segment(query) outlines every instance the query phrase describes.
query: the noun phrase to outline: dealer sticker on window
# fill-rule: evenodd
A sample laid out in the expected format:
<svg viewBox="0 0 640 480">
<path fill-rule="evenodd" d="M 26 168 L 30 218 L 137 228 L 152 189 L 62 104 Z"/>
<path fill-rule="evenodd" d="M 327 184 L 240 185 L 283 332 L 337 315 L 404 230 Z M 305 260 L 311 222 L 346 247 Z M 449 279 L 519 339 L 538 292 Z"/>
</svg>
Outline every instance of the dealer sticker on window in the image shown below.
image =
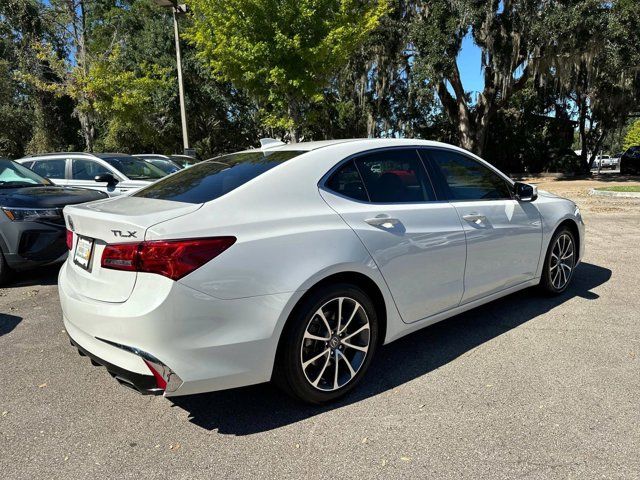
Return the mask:
<svg viewBox="0 0 640 480">
<path fill-rule="evenodd" d="M 76 248 L 74 256 L 74 262 L 83 268 L 88 270 L 90 263 L 93 248 L 94 240 L 84 237 L 78 236 Z"/>
</svg>

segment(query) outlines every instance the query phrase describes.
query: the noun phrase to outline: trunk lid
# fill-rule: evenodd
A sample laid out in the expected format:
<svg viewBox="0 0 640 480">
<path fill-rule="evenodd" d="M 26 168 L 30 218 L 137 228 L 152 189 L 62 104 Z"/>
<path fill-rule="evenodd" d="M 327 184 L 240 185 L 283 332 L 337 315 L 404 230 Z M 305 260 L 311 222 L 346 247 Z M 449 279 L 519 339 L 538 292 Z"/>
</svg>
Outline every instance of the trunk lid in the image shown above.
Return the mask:
<svg viewBox="0 0 640 480">
<path fill-rule="evenodd" d="M 127 301 L 135 285 L 137 273 L 101 268 L 101 257 L 106 244 L 123 243 L 136 243 L 144 240 L 147 229 L 155 224 L 194 212 L 200 208 L 202 204 L 195 204 L 135 197 L 123 196 L 83 205 L 69 206 L 64 209 L 64 217 L 68 229 L 74 232 L 73 248 L 70 252 L 67 269 L 69 282 L 78 293 L 92 299 L 115 303 Z M 91 252 L 86 269 L 74 260 L 80 237 L 88 240 L 91 245 Z M 83 241 L 83 247 L 88 244 Z"/>
</svg>

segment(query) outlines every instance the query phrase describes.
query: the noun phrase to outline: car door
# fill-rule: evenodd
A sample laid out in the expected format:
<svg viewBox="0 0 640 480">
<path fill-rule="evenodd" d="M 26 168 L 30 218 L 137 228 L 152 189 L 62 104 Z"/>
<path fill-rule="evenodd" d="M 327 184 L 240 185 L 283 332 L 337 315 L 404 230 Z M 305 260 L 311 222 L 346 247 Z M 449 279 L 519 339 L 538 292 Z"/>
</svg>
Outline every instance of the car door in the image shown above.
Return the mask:
<svg viewBox="0 0 640 480">
<path fill-rule="evenodd" d="M 104 192 L 111 196 L 121 194 L 117 185 L 110 185 L 106 182 L 96 182 L 94 178 L 98 175 L 107 173 L 113 175 L 116 179 L 120 180 L 120 178 L 114 170 L 93 159 L 81 158 L 71 158 L 71 173 L 69 183 L 70 186 L 88 188 L 95 190 L 99 190 Z"/>
<path fill-rule="evenodd" d="M 541 252 L 542 238 L 542 227 L 540 213 L 534 204 L 514 200 L 511 184 L 493 169 L 468 155 L 453 150 L 438 148 L 426 149 L 429 160 L 429 166 L 441 194 L 447 197 L 455 208 L 464 227 L 467 242 L 466 266 L 465 270 L 463 304 L 533 279 L 536 273 Z"/>
<path fill-rule="evenodd" d="M 66 159 L 62 158 L 45 158 L 33 161 L 29 168 L 39 175 L 43 177 L 47 178 L 57 185 L 67 185 L 66 174 Z"/>
<path fill-rule="evenodd" d="M 465 255 L 465 236 L 455 208 L 448 201 L 437 201 L 430 180 L 415 148 L 398 148 L 373 151 L 349 160 L 338 167 L 328 178 L 321 189 L 321 195 L 355 232 L 366 247 L 386 281 L 403 320 L 408 323 L 414 322 L 457 306 L 462 298 Z"/>
</svg>

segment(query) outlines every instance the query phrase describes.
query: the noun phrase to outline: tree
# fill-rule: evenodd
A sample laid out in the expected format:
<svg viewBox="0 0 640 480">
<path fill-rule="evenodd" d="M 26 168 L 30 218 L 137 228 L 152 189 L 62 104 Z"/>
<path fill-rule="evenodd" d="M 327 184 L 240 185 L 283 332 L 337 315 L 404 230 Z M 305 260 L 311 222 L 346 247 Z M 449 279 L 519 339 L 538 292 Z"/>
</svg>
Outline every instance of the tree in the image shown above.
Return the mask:
<svg viewBox="0 0 640 480">
<path fill-rule="evenodd" d="M 623 126 L 630 112 L 637 108 L 640 94 L 640 6 L 636 0 L 620 0 L 613 2 L 603 2 L 596 0 L 584 0 L 572 2 L 551 2 L 545 9 L 545 21 L 534 28 L 537 35 L 544 39 L 536 68 L 543 84 L 548 85 L 566 97 L 575 108 L 575 116 L 578 120 L 578 134 L 580 139 L 583 170 L 587 173 L 601 149 L 606 136 L 616 128 Z"/>
<path fill-rule="evenodd" d="M 194 0 L 189 4 L 194 13 L 194 24 L 189 33 L 189 37 L 195 46 L 202 50 L 201 55 L 220 78 L 233 82 L 235 86 L 245 89 L 260 103 L 263 122 L 270 127 L 287 129 L 292 142 L 298 141 L 304 121 L 304 114 L 312 104 L 322 99 L 323 90 L 337 70 L 346 63 L 350 56 L 364 41 L 388 10 L 387 2 L 383 0 L 364 2 L 357 0 Z"/>
<path fill-rule="evenodd" d="M 537 15 L 536 8 L 540 2 L 491 0 L 486 2 L 463 0 L 452 2 L 443 2 L 439 0 L 416 1 L 416 12 L 411 30 L 411 37 L 415 55 L 417 79 L 436 91 L 443 109 L 457 127 L 460 146 L 478 154 L 483 153 L 490 123 L 498 109 L 505 105 L 513 93 L 524 88 L 532 73 L 530 65 L 534 52 L 529 43 L 528 31 Z M 469 33 L 481 51 L 484 85 L 475 102 L 463 86 L 457 61 L 464 37 Z"/>
<path fill-rule="evenodd" d="M 633 124 L 631 124 L 624 137 L 623 150 L 625 150 L 632 146 L 636 146 L 640 145 L 640 120 L 636 120 Z"/>
</svg>

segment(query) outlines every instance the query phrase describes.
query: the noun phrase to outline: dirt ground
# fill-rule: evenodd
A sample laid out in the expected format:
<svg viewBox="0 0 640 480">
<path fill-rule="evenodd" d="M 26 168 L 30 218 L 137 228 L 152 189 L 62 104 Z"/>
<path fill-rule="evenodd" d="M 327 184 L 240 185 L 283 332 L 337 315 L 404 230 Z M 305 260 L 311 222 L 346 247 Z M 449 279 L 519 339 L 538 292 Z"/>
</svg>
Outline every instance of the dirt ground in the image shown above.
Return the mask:
<svg viewBox="0 0 640 480">
<path fill-rule="evenodd" d="M 608 173 L 588 179 L 567 179 L 529 178 L 522 181 L 537 185 L 539 189 L 548 191 L 573 200 L 578 204 L 583 214 L 596 213 L 637 213 L 640 206 L 640 199 L 594 196 L 588 195 L 591 188 L 622 185 L 640 185 L 640 177 L 631 177 Z"/>
</svg>

